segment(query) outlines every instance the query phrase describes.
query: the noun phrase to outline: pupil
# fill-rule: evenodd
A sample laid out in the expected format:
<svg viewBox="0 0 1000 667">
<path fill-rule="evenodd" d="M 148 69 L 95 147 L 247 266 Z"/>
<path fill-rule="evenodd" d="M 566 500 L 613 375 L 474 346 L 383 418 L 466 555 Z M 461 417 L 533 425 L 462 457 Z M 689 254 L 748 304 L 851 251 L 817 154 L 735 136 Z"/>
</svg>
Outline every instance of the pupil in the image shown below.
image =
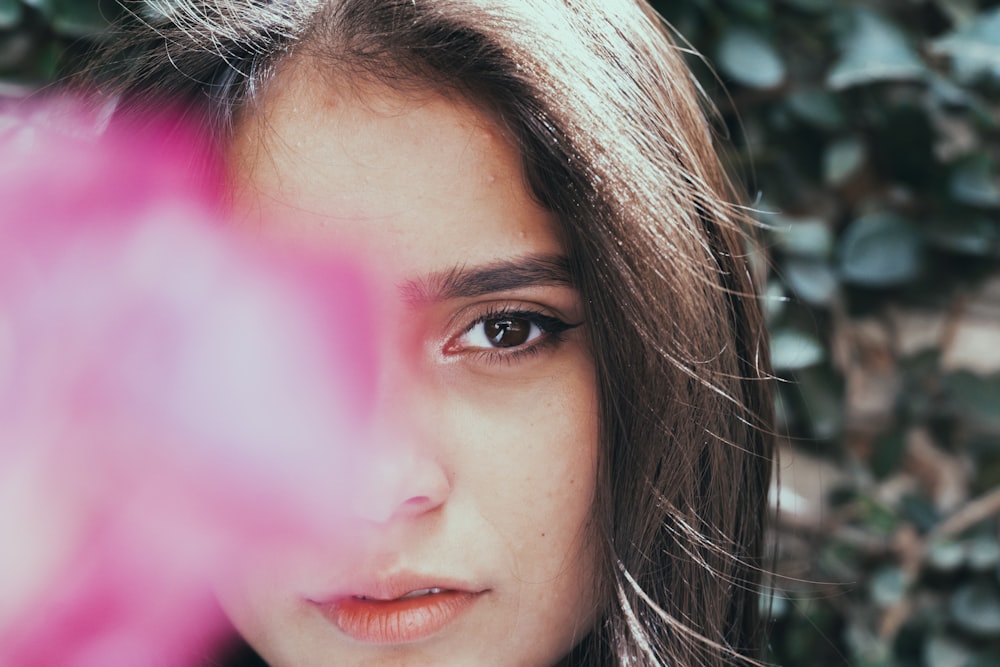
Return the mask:
<svg viewBox="0 0 1000 667">
<path fill-rule="evenodd" d="M 521 345 L 527 341 L 531 331 L 531 323 L 525 319 L 505 318 L 485 320 L 484 325 L 486 335 L 494 346 L 503 348 Z"/>
</svg>

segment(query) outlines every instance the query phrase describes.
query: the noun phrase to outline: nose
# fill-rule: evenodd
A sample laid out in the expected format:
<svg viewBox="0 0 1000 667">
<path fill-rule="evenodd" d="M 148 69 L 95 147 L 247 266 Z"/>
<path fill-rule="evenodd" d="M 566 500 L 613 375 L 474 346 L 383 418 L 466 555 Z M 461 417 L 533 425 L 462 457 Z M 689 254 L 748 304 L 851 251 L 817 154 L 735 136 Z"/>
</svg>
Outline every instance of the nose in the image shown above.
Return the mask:
<svg viewBox="0 0 1000 667">
<path fill-rule="evenodd" d="M 442 412 L 442 397 L 431 387 L 423 347 L 413 342 L 422 338 L 412 335 L 408 328 L 384 327 L 378 344 L 378 361 L 371 402 L 368 406 L 369 440 L 358 454 L 360 458 L 351 484 L 352 498 L 348 505 L 353 516 L 364 521 L 383 524 L 398 520 L 423 516 L 443 506 L 451 495 L 453 478 L 446 464 L 441 446 L 444 442 L 439 417 Z M 380 302 L 386 310 L 381 315 L 394 323 L 409 315 L 409 311 L 397 311 L 401 307 L 394 287 Z"/>
<path fill-rule="evenodd" d="M 451 483 L 444 467 L 428 452 L 413 443 L 400 446 L 377 447 L 375 451 L 369 451 L 365 461 L 359 467 L 359 474 L 354 482 L 350 502 L 351 513 L 356 517 L 369 522 L 383 523 L 406 518 L 414 518 L 432 512 L 445 504 L 451 493 Z"/>
</svg>

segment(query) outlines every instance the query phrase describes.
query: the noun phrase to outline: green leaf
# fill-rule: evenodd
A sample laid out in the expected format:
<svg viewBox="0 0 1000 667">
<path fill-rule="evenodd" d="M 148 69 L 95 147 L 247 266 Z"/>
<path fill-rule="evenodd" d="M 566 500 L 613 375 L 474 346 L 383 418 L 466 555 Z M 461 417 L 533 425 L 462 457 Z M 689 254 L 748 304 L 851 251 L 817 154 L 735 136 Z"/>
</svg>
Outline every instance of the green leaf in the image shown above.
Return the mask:
<svg viewBox="0 0 1000 667">
<path fill-rule="evenodd" d="M 982 377 L 966 371 L 959 371 L 948 375 L 944 379 L 944 387 L 949 398 L 949 402 L 955 414 L 971 421 L 988 425 L 1000 425 L 1000 375 Z"/>
<path fill-rule="evenodd" d="M 0 0 L 0 30 L 8 30 L 18 26 L 24 14 L 22 5 L 20 0 Z"/>
<path fill-rule="evenodd" d="M 835 90 L 887 80 L 910 80 L 923 78 L 927 69 L 917 54 L 909 45 L 903 32 L 896 26 L 872 11 L 857 6 L 852 13 L 852 29 L 846 32 L 842 42 L 842 54 L 828 74 L 827 84 Z"/>
<path fill-rule="evenodd" d="M 787 254 L 803 257 L 820 258 L 827 258 L 832 254 L 834 243 L 833 235 L 828 226 L 823 220 L 816 218 L 782 218 L 775 223 L 772 229 L 773 236 L 778 247 Z"/>
<path fill-rule="evenodd" d="M 927 557 L 929 566 L 934 569 L 941 572 L 953 572 L 959 569 L 963 565 L 966 555 L 966 550 L 964 546 L 957 542 L 948 540 L 946 541 L 936 541 L 931 544 L 929 548 Z"/>
<path fill-rule="evenodd" d="M 921 240 L 915 229 L 907 222 L 889 213 L 876 213 L 859 218 L 850 224 L 842 236 L 840 247 L 840 272 L 845 281 L 868 287 L 888 287 L 906 283 L 920 273 L 922 261 L 922 247 Z"/>
<path fill-rule="evenodd" d="M 958 107 L 964 107 L 976 109 L 980 104 L 971 91 L 960 86 L 950 79 L 937 73 L 932 73 L 928 80 L 932 100 L 939 105 Z"/>
<path fill-rule="evenodd" d="M 44 17 L 47 19 L 51 19 L 54 9 L 54 4 L 55 0 L 22 0 L 23 4 L 33 8 L 37 11 Z"/>
<path fill-rule="evenodd" d="M 1000 207 L 1000 187 L 992 161 L 986 153 L 981 153 L 970 157 L 956 165 L 952 173 L 950 183 L 950 192 L 957 201 L 974 206 L 991 208 Z"/>
<path fill-rule="evenodd" d="M 108 27 L 108 18 L 103 14 L 99 0 L 53 0 L 53 7 L 52 26 L 56 33 L 67 36 L 75 37 L 100 33 Z"/>
<path fill-rule="evenodd" d="M 941 248 L 954 252 L 979 256 L 1000 256 L 1000 221 L 983 217 L 974 219 L 955 219 L 938 221 L 935 225 L 925 231 L 925 238 L 931 243 Z"/>
<path fill-rule="evenodd" d="M 771 340 L 771 355 L 774 368 L 782 370 L 796 370 L 813 366 L 823 361 L 825 357 L 825 351 L 822 345 L 816 337 L 799 330 L 788 328 L 783 328 L 774 333 Z"/>
<path fill-rule="evenodd" d="M 727 0 L 727 4 L 734 10 L 747 17 L 756 21 L 766 21 L 771 19 L 771 0 Z"/>
<path fill-rule="evenodd" d="M 977 571 L 986 571 L 995 568 L 1000 562 L 1000 546 L 995 535 L 978 535 L 969 543 L 967 558 L 970 568 Z"/>
<path fill-rule="evenodd" d="M 869 465 L 873 473 L 880 479 L 885 479 L 891 474 L 898 471 L 906 453 L 906 442 L 901 431 L 896 430 L 880 436 L 876 441 Z"/>
<path fill-rule="evenodd" d="M 976 456 L 980 463 L 984 463 L 983 458 L 991 458 L 1000 457 L 1000 432 L 994 433 L 978 433 L 968 438 L 967 445 L 968 449 Z"/>
<path fill-rule="evenodd" d="M 1000 663 L 1000 653 L 995 649 L 987 650 L 972 657 L 963 667 L 997 667 Z"/>
<path fill-rule="evenodd" d="M 728 30 L 720 42 L 717 53 L 717 61 L 722 71 L 734 80 L 743 85 L 754 88 L 772 88 L 781 84 L 786 76 L 785 66 L 780 56 L 770 43 L 758 33 L 745 28 L 737 27 Z"/>
<path fill-rule="evenodd" d="M 947 15 L 953 24 L 963 24 L 970 20 L 976 13 L 976 6 L 977 0 L 936 0 L 935 3 L 942 12 Z"/>
<path fill-rule="evenodd" d="M 794 413 L 792 406 L 794 402 L 787 394 L 789 390 L 782 384 L 778 384 L 774 399 L 775 421 L 778 428 L 785 432 L 790 428 L 794 420 Z"/>
<path fill-rule="evenodd" d="M 1000 485 L 1000 458 L 994 453 L 980 457 L 977 461 L 975 478 L 972 481 L 971 487 L 972 492 L 978 494 L 993 491 Z M 1000 580 L 1000 567 L 997 571 L 998 582 Z M 1000 442 L 997 447 L 1000 448 Z"/>
<path fill-rule="evenodd" d="M 900 601 L 906 593 L 909 582 L 902 568 L 895 566 L 890 567 L 883 567 L 874 574 L 870 583 L 870 594 L 874 603 L 881 608 L 891 607 Z"/>
<path fill-rule="evenodd" d="M 820 12 L 828 9 L 833 5 L 832 0 L 784 0 L 785 3 L 797 9 L 809 12 Z"/>
<path fill-rule="evenodd" d="M 804 121 L 822 129 L 831 131 L 841 128 L 845 123 L 844 115 L 834 95 L 821 90 L 800 90 L 788 96 L 786 102 L 789 110 Z"/>
<path fill-rule="evenodd" d="M 1000 599 L 995 588 L 977 583 L 967 583 L 954 593 L 951 599 L 950 609 L 954 620 L 959 627 L 972 634 L 989 637 L 1000 637 Z"/>
<path fill-rule="evenodd" d="M 900 525 L 900 518 L 895 510 L 879 498 L 867 494 L 858 498 L 864 502 L 859 515 L 865 528 L 884 536 L 892 534 Z"/>
<path fill-rule="evenodd" d="M 837 186 L 842 184 L 864 164 L 866 157 L 866 149 L 864 143 L 856 138 L 844 138 L 831 144 L 824 153 L 823 166 L 824 181 L 829 185 Z"/>
<path fill-rule="evenodd" d="M 923 650 L 924 659 L 923 664 L 929 667 L 966 667 L 968 662 L 972 658 L 972 654 L 968 648 L 955 640 L 942 635 L 931 635 L 924 645 Z"/>
<path fill-rule="evenodd" d="M 814 366 L 796 373 L 798 389 L 806 410 L 812 436 L 820 440 L 831 440 L 842 432 L 844 419 L 843 390 L 841 381 L 825 366 Z"/>
<path fill-rule="evenodd" d="M 781 272 L 786 282 L 795 294 L 805 302 L 815 306 L 827 306 L 831 304 L 837 293 L 839 284 L 836 275 L 831 267 L 826 262 L 813 259 L 788 258 L 782 265 Z"/>
<path fill-rule="evenodd" d="M 988 72 L 1000 75 L 1000 6 L 989 11 L 979 14 L 954 31 L 935 41 L 931 47 L 932 53 L 951 57 L 957 74 L 963 79 L 970 79 Z"/>
<path fill-rule="evenodd" d="M 853 654 L 851 664 L 857 667 L 890 667 L 889 657 L 891 653 L 886 640 L 876 635 L 874 629 L 868 624 L 856 618 L 849 617 L 850 619 L 844 633 L 844 640 Z"/>
<path fill-rule="evenodd" d="M 901 498 L 900 511 L 906 520 L 910 522 L 922 533 L 932 530 L 941 519 L 941 517 L 932 500 L 918 493 L 908 493 Z"/>
<path fill-rule="evenodd" d="M 763 305 L 766 317 L 768 322 L 772 322 L 784 311 L 788 301 L 788 298 L 782 285 L 778 282 L 774 280 L 770 280 L 764 293 L 763 298 Z"/>
<path fill-rule="evenodd" d="M 759 609 L 762 615 L 775 619 L 783 618 L 788 614 L 790 606 L 787 597 L 780 591 L 769 588 L 760 592 L 759 597 Z"/>
</svg>

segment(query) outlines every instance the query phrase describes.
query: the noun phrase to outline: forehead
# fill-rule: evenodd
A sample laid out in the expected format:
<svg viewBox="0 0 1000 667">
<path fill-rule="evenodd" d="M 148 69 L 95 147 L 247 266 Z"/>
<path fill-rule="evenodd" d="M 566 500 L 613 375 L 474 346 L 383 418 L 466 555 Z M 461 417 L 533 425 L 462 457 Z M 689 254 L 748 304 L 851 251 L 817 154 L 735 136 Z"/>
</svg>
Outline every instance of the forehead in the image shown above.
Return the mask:
<svg viewBox="0 0 1000 667">
<path fill-rule="evenodd" d="M 306 233 L 312 242 L 326 240 L 371 246 L 397 254 L 395 259 L 436 271 L 450 260 L 455 264 L 492 262 L 505 255 L 558 253 L 561 249 L 556 220 L 531 197 L 524 179 L 520 154 L 495 121 L 467 102 L 426 90 L 401 92 L 381 85 L 337 80 L 318 73 L 314 65 L 286 66 L 273 81 L 259 107 L 239 123 L 230 155 L 238 202 L 261 213 L 266 220 L 280 221 L 282 233 Z"/>
</svg>

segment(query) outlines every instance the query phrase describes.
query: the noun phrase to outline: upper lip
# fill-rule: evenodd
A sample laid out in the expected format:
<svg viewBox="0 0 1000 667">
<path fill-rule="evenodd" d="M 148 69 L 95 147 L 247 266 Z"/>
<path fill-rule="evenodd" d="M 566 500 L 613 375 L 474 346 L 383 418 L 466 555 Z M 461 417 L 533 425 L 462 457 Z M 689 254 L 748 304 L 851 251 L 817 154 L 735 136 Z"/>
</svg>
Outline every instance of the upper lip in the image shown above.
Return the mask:
<svg viewBox="0 0 1000 667">
<path fill-rule="evenodd" d="M 474 594 L 485 592 L 490 589 L 464 580 L 447 577 L 406 572 L 397 572 L 363 579 L 330 594 L 316 598 L 311 598 L 312 601 L 322 604 L 334 603 L 339 600 L 351 597 L 362 597 L 377 600 L 395 600 L 415 591 L 430 589 L 436 589 Z"/>
</svg>

